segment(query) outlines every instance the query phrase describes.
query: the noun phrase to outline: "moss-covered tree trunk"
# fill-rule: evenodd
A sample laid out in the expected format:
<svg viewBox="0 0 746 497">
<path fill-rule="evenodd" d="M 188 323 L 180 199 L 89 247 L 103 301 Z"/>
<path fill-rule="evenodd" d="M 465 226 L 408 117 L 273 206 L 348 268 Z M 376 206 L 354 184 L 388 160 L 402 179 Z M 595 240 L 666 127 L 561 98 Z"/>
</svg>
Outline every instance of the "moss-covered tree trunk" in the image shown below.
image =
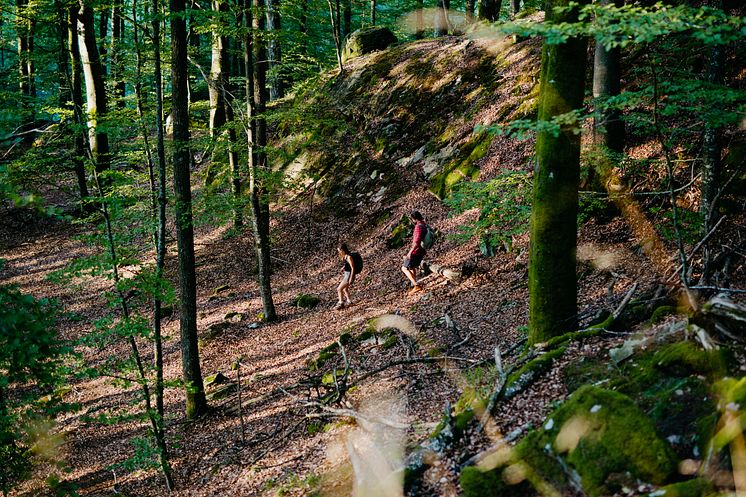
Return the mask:
<svg viewBox="0 0 746 497">
<path fill-rule="evenodd" d="M 540 132 L 537 137 L 533 192 L 529 272 L 529 342 L 535 344 L 576 327 L 577 303 L 576 254 L 580 136 L 580 122 L 563 125 L 557 134 L 547 131 Z M 571 39 L 562 44 L 550 45 L 545 43 L 542 58 L 538 118 L 543 121 L 550 121 L 556 116 L 567 113 L 582 106 L 585 80 L 587 39 Z M 548 1 L 546 18 L 555 23 L 576 21 L 576 10 L 555 13 L 551 7 L 567 7 L 569 0 Z"/>
<path fill-rule="evenodd" d="M 189 420 L 200 416 L 206 412 L 207 406 L 200 366 L 197 335 L 196 290 L 196 283 L 190 175 L 189 123 L 188 100 L 187 43 L 184 0 L 170 0 L 172 48 L 172 110 L 173 132 L 173 157 L 176 229 L 179 265 L 180 299 L 180 323 L 182 371 L 186 395 L 186 415 Z"/>
</svg>

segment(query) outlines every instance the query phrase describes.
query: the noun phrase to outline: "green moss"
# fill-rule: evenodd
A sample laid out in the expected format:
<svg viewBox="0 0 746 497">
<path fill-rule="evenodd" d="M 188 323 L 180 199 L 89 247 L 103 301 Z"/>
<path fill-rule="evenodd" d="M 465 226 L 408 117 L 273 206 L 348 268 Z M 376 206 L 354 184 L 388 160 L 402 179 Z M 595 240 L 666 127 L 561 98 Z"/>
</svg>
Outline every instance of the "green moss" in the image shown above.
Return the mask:
<svg viewBox="0 0 746 497">
<path fill-rule="evenodd" d="M 692 375 L 704 375 L 711 379 L 724 376 L 727 372 L 731 361 L 728 349 L 722 348 L 717 350 L 705 351 L 690 341 L 683 341 L 669 345 L 655 353 L 652 359 L 656 368 L 670 375 L 681 377 Z"/>
<path fill-rule="evenodd" d="M 442 171 L 435 175 L 431 181 L 430 191 L 435 194 L 438 198 L 444 198 L 455 184 L 465 179 L 474 180 L 478 177 L 479 169 L 476 164 L 479 160 L 486 155 L 489 150 L 493 137 L 490 133 L 484 132 L 479 133 L 475 133 L 467 143 L 460 147 L 460 149 L 455 160 L 445 166 Z"/>
<path fill-rule="evenodd" d="M 612 476 L 628 472 L 636 478 L 655 484 L 663 484 L 676 469 L 676 458 L 669 446 L 659 438 L 652 423 L 629 398 L 619 393 L 586 385 L 573 394 L 566 403 L 551 416 L 555 422 L 555 429 L 548 432 L 552 435 L 554 449 L 560 453 L 567 450 L 567 462 L 579 473 L 584 488 L 590 496 L 613 493 L 620 489 L 607 486 Z M 568 432 L 571 422 L 577 423 L 576 429 L 582 430 L 582 434 L 574 447 L 562 447 L 557 438 L 563 427 L 568 426 Z"/>
<path fill-rule="evenodd" d="M 315 295 L 300 293 L 295 298 L 291 300 L 290 304 L 300 308 L 311 309 L 316 307 L 320 303 L 320 298 Z"/>
<path fill-rule="evenodd" d="M 686 481 L 672 484 L 660 488 L 656 495 L 661 495 L 661 492 L 664 492 L 665 497 L 704 497 L 715 493 L 715 489 L 711 482 L 707 480 L 698 478 Z"/>
<path fill-rule="evenodd" d="M 651 316 L 649 323 L 654 324 L 660 322 L 663 318 L 669 315 L 677 314 L 679 312 L 678 308 L 674 306 L 665 305 L 657 307 Z"/>
<path fill-rule="evenodd" d="M 402 215 L 401 219 L 393 229 L 386 241 L 387 248 L 392 249 L 403 247 L 406 243 L 413 226 L 412 222 L 407 215 Z"/>
<path fill-rule="evenodd" d="M 463 497 L 496 497 L 505 495 L 505 490 L 506 484 L 502 479 L 501 472 L 495 471 L 483 471 L 474 467 L 467 467 L 461 472 L 460 481 Z"/>
</svg>

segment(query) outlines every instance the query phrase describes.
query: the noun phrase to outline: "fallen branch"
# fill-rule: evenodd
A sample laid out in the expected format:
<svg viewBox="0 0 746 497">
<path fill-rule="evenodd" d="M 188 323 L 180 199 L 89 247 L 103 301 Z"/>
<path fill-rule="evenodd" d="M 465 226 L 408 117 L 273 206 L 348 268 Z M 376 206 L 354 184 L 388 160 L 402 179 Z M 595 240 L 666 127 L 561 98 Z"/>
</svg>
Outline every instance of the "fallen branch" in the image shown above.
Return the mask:
<svg viewBox="0 0 746 497">
<path fill-rule="evenodd" d="M 618 307 L 612 312 L 612 316 L 614 320 L 618 319 L 618 318 L 627 306 L 638 286 L 638 282 L 635 282 L 627 293 L 622 301 Z"/>
</svg>

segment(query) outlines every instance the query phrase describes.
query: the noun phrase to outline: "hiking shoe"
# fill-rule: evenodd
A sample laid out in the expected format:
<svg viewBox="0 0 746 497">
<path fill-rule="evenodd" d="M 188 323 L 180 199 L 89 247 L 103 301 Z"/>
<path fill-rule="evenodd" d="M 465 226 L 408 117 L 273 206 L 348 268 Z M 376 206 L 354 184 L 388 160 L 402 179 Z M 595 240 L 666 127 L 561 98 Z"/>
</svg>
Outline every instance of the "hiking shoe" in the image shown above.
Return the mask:
<svg viewBox="0 0 746 497">
<path fill-rule="evenodd" d="M 340 310 L 345 307 L 345 304 L 342 302 L 338 302 L 334 308 L 336 310 Z"/>
<path fill-rule="evenodd" d="M 352 305 L 352 302 L 349 300 L 347 300 L 344 305 L 346 306 L 344 307 L 348 307 Z"/>
<path fill-rule="evenodd" d="M 416 285 L 409 289 L 408 294 L 413 294 L 419 292 L 423 290 L 421 286 L 420 285 Z"/>
</svg>

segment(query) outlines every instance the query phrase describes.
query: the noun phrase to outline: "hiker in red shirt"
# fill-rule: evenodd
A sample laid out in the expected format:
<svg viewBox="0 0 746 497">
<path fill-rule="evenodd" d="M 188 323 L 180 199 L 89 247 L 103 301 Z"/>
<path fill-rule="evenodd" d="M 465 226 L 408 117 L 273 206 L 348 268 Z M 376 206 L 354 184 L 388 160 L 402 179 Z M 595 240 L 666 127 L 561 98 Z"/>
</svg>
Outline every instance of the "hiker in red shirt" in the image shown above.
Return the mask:
<svg viewBox="0 0 746 497">
<path fill-rule="evenodd" d="M 412 242 L 408 253 L 402 264 L 402 270 L 409 280 L 412 286 L 409 290 L 409 293 L 414 293 L 422 290 L 422 287 L 417 283 L 416 274 L 427 251 L 422 246 L 422 241 L 425 235 L 427 228 L 421 213 L 415 210 L 409 215 L 415 223 Z"/>
</svg>

